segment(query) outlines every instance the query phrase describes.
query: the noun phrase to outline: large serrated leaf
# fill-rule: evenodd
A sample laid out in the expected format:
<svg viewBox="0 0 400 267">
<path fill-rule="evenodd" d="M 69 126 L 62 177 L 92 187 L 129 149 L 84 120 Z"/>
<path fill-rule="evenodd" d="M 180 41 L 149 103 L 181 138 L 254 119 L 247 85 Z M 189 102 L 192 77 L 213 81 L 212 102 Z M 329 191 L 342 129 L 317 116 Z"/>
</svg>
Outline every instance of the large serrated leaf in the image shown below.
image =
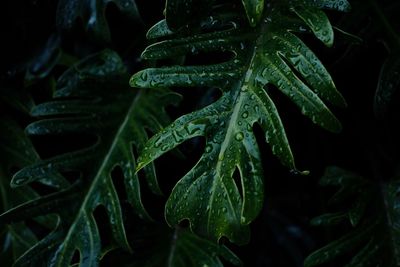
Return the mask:
<svg viewBox="0 0 400 267">
<path fill-rule="evenodd" d="M 197 66 L 174 66 L 146 69 L 133 75 L 130 82 L 132 86 L 151 88 L 174 86 L 200 86 L 219 87 L 223 92 L 222 97 L 217 101 L 198 111 L 183 116 L 150 139 L 138 160 L 138 170 L 150 163 L 158 157 L 187 140 L 197 136 L 204 136 L 206 140 L 204 153 L 196 165 L 177 183 L 166 205 L 166 217 L 169 224 L 174 225 L 185 219 L 189 219 L 192 229 L 204 236 L 217 240 L 224 235 L 235 243 L 245 243 L 248 239 L 248 224 L 257 216 L 263 205 L 263 186 L 260 153 L 253 130 L 254 124 L 259 124 L 264 131 L 266 140 L 284 165 L 295 170 L 294 159 L 278 111 L 266 88 L 267 85 L 274 86 L 293 101 L 310 120 L 331 131 L 338 132 L 341 128 L 340 124 L 321 99 L 339 106 L 344 106 L 345 102 L 335 87 L 330 75 L 315 55 L 295 34 L 310 25 L 316 36 L 329 46 L 332 41 L 332 28 L 323 13 L 312 14 L 309 10 L 315 10 L 320 7 L 326 7 L 326 2 L 321 1 L 314 5 L 303 1 L 283 1 L 273 6 L 256 28 L 247 27 L 246 19 L 237 15 L 225 14 L 205 20 L 201 25 L 206 31 L 188 36 L 178 32 L 172 39 L 159 42 L 147 47 L 142 56 L 147 59 L 163 59 L 186 55 L 192 53 L 216 51 L 230 51 L 233 58 L 221 63 Z M 160 22 L 150 29 L 150 36 L 170 35 L 165 23 Z M 241 181 L 235 181 L 232 176 L 237 169 L 240 173 Z M 326 31 L 328 38 L 322 38 Z"/>
<path fill-rule="evenodd" d="M 130 250 L 125 233 L 120 202 L 111 177 L 112 171 L 117 167 L 122 170 L 128 200 L 140 217 L 150 219 L 141 202 L 138 176 L 134 172 L 136 166 L 132 148 L 141 149 L 148 138 L 146 130 L 157 132 L 169 119 L 164 109 L 165 105 L 176 103 L 179 99 L 178 95 L 165 91 L 142 92 L 136 93 L 127 86 L 127 74 L 122 61 L 116 53 L 108 49 L 81 61 L 65 72 L 57 82 L 58 89 L 52 101 L 38 105 L 32 111 L 32 115 L 43 118 L 29 125 L 26 130 L 28 134 L 35 135 L 85 133 L 94 135 L 97 139 L 94 145 L 82 149 L 43 160 L 21 170 L 13 176 L 12 185 L 19 186 L 45 178 L 51 181 L 67 171 L 76 171 L 80 173 L 79 182 L 71 187 L 22 205 L 2 215 L 0 220 L 13 221 L 14 217 L 36 215 L 48 212 L 59 214 L 60 224 L 51 234 L 33 247 L 17 262 L 15 266 L 34 266 L 39 262 L 48 262 L 48 266 L 69 266 L 76 250 L 80 253 L 80 264 L 84 266 L 98 266 L 102 250 L 98 227 L 93 215 L 96 207 L 104 206 L 108 215 L 114 245 Z M 157 194 L 161 194 L 155 175 L 154 166 L 150 165 L 146 169 L 146 181 L 150 189 Z M 43 250 L 49 246 L 50 250 Z"/>
</svg>

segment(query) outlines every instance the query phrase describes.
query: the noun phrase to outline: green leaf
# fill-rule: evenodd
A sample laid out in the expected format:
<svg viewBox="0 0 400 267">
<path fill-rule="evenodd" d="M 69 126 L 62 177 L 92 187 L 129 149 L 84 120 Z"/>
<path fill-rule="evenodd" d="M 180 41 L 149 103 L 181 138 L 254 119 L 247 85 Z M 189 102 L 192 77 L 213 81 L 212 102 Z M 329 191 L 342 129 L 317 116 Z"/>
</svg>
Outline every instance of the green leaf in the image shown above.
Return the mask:
<svg viewBox="0 0 400 267">
<path fill-rule="evenodd" d="M 17 168 L 21 168 L 37 161 L 39 158 L 30 141 L 20 126 L 11 118 L 1 117 L 0 122 L 0 148 L 0 211 L 3 212 L 19 205 L 24 202 L 29 201 L 38 197 L 37 193 L 29 187 L 14 189 L 10 188 L 10 182 L 12 174 L 12 169 Z M 24 223 L 20 223 L 12 225 L 6 225 L 0 222 L 0 244 L 2 244 L 2 250 L 0 254 L 0 261 L 5 266 L 9 266 L 28 249 L 36 243 L 36 236 Z M 48 217 L 37 218 L 37 222 L 42 226 L 47 227 L 54 225 L 54 218 Z M 19 102 L 19 98 L 10 97 L 13 103 Z"/>
<path fill-rule="evenodd" d="M 130 81 L 131 86 L 154 88 L 174 86 L 187 87 L 199 86 L 218 87 L 223 93 L 219 100 L 202 109 L 183 116 L 151 138 L 138 159 L 138 171 L 163 154 L 187 140 L 199 136 L 204 136 L 206 143 L 203 154 L 198 162 L 175 186 L 166 204 L 166 220 L 172 226 L 185 219 L 189 219 L 191 228 L 197 233 L 215 240 L 225 236 L 231 241 L 241 244 L 247 242 L 249 237 L 248 224 L 257 216 L 263 205 L 263 183 L 260 153 L 253 130 L 254 124 L 259 124 L 264 131 L 266 140 L 284 165 L 296 171 L 294 160 L 278 110 L 269 94 L 270 87 L 274 86 L 293 101 L 303 113 L 316 123 L 328 130 L 335 132 L 340 131 L 341 125 L 325 104 L 322 99 L 338 106 L 345 106 L 345 101 L 335 87 L 331 77 L 323 65 L 309 48 L 294 34 L 311 24 L 317 37 L 322 38 L 317 27 L 322 31 L 331 32 L 332 28 L 325 20 L 308 12 L 293 12 L 303 5 L 301 1 L 284 1 L 272 6 L 258 26 L 254 28 L 247 27 L 246 19 L 240 16 L 222 12 L 219 17 L 206 19 L 201 25 L 207 31 L 186 34 L 178 31 L 173 37 L 166 29 L 166 24 L 161 22 L 152 27 L 150 36 L 162 37 L 163 33 L 172 38 L 151 45 L 142 53 L 143 58 L 154 60 L 183 56 L 192 53 L 218 51 L 231 52 L 232 57 L 225 62 L 196 66 L 172 66 L 145 69 L 133 75 Z M 237 169 L 240 175 L 240 181 L 235 181 L 232 176 Z M 318 2 L 317 6 L 308 5 L 304 8 L 315 8 L 324 5 Z"/>
<path fill-rule="evenodd" d="M 84 133 L 93 135 L 97 140 L 94 144 L 82 149 L 43 160 L 21 170 L 13 176 L 12 185 L 19 186 L 42 179 L 55 180 L 65 171 L 76 171 L 80 173 L 79 182 L 66 189 L 25 204 L 2 215 L 0 219 L 11 221 L 21 215 L 39 215 L 46 212 L 59 213 L 60 225 L 47 237 L 37 244 L 26 253 L 24 258 L 19 260 L 17 266 L 28 264 L 32 266 L 46 258 L 50 266 L 69 266 L 76 250 L 80 253 L 80 264 L 84 266 L 98 266 L 102 249 L 97 223 L 92 214 L 98 206 L 104 206 L 108 214 L 114 246 L 130 249 L 125 233 L 120 202 L 111 175 L 112 171 L 117 167 L 122 170 L 128 200 L 138 215 L 143 218 L 151 219 L 142 205 L 140 194 L 140 184 L 137 176 L 134 172 L 136 166 L 133 152 L 133 148 L 137 150 L 143 147 L 148 138 L 145 128 L 152 132 L 157 132 L 169 119 L 164 109 L 166 105 L 175 103 L 180 99 L 177 95 L 165 90 L 149 92 L 141 91 L 136 93 L 126 85 L 127 73 L 122 61 L 116 53 L 110 50 L 106 50 L 91 56 L 73 66 L 60 77 L 57 83 L 57 90 L 52 101 L 38 105 L 32 111 L 32 116 L 43 118 L 27 126 L 26 132 L 31 135 L 40 135 L 73 133 L 77 134 Z M 162 194 L 157 183 L 153 164 L 146 167 L 146 183 L 155 194 Z M 47 245 L 52 248 L 50 252 L 44 249 Z"/>
<path fill-rule="evenodd" d="M 331 261 L 340 256 L 349 256 L 348 261 L 345 267 L 350 267 L 385 266 L 392 267 L 399 266 L 400 262 L 400 229 L 397 222 L 400 218 L 399 201 L 400 183 L 397 177 L 387 184 L 375 184 L 356 174 L 337 167 L 328 167 L 323 178 L 321 180 L 323 185 L 334 185 L 343 187 L 338 192 L 346 192 L 347 200 L 344 204 L 348 209 L 344 212 L 330 213 L 322 215 L 312 220 L 315 225 L 333 226 L 346 217 L 349 219 L 352 227 L 347 234 L 323 247 L 314 252 L 306 258 L 304 265 L 307 267 L 316 266 Z"/>
<path fill-rule="evenodd" d="M 328 18 L 324 12 L 315 7 L 303 5 L 298 6 L 293 6 L 293 10 L 307 25 L 312 31 L 318 39 L 322 41 L 323 43 L 329 47 L 333 46 L 334 36 L 333 30 Z"/>
</svg>

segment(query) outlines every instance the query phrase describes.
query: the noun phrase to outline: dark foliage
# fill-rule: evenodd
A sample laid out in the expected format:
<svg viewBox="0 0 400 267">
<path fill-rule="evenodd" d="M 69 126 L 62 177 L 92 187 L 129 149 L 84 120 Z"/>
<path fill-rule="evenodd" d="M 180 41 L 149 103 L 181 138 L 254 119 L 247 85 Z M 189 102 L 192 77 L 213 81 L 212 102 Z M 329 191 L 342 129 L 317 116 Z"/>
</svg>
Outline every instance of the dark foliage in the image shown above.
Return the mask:
<svg viewBox="0 0 400 267">
<path fill-rule="evenodd" d="M 275 266 L 299 266 L 392 267 L 400 265 L 399 107 L 400 67 L 400 2 L 392 0 L 169 0 L 165 1 L 125 0 L 9 0 L 2 4 L 1 15 L 2 41 L 0 73 L 0 239 L 0 266 L 149 266 Z"/>
</svg>

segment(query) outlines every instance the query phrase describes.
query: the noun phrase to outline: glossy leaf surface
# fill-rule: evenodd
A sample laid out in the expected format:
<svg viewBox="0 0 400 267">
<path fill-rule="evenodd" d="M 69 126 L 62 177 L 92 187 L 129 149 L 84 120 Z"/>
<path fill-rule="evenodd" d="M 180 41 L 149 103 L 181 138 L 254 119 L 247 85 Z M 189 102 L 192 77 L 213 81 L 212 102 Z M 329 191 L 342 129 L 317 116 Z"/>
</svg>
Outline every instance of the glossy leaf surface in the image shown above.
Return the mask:
<svg viewBox="0 0 400 267">
<path fill-rule="evenodd" d="M 236 243 L 244 243 L 248 241 L 249 234 L 248 225 L 257 215 L 262 207 L 264 194 L 259 150 L 253 130 L 254 124 L 259 124 L 265 133 L 265 139 L 270 145 L 274 154 L 289 168 L 296 170 L 293 157 L 278 110 L 268 92 L 274 86 L 293 101 L 304 115 L 308 116 L 312 121 L 330 131 L 337 132 L 341 130 L 341 125 L 322 100 L 338 106 L 344 106 L 345 102 L 335 87 L 330 75 L 315 55 L 294 33 L 302 32 L 308 27 L 328 46 L 332 45 L 333 38 L 331 26 L 325 15 L 317 8 L 333 8 L 332 1 L 307 2 L 297 1 L 276 3 L 266 15 L 258 27 L 249 28 L 245 18 L 229 12 L 205 20 L 202 26 L 207 31 L 187 36 L 183 33 L 177 32 L 175 38 L 164 40 L 147 47 L 142 56 L 146 59 L 164 59 L 191 54 L 220 51 L 231 52 L 231 58 L 224 62 L 205 65 L 173 66 L 146 69 L 135 74 L 131 79 L 131 85 L 145 88 L 154 88 L 174 86 L 184 87 L 203 86 L 220 88 L 223 93 L 219 100 L 202 109 L 183 116 L 150 139 L 138 160 L 138 169 L 142 168 L 163 154 L 189 139 L 199 136 L 205 136 L 206 142 L 203 155 L 194 167 L 177 183 L 166 205 L 166 217 L 169 224 L 174 225 L 185 219 L 189 219 L 192 230 L 217 241 L 223 236 Z M 148 36 L 162 38 L 162 34 L 170 35 L 171 31 L 166 30 L 166 23 L 160 22 L 149 30 Z M 239 171 L 240 180 L 233 180 L 234 171 Z M 311 10 L 320 12 L 315 15 Z M 336 1 L 342 3 L 347 1 Z"/>
<path fill-rule="evenodd" d="M 118 167 L 122 172 L 128 200 L 140 218 L 150 219 L 141 202 L 139 181 L 134 172 L 135 164 L 133 149 L 140 149 L 148 139 L 145 127 L 150 131 L 156 132 L 169 120 L 164 110 L 164 106 L 178 101 L 180 97 L 167 91 L 142 92 L 136 93 L 129 88 L 125 82 L 127 77 L 126 69 L 118 55 L 109 49 L 82 60 L 64 73 L 59 79 L 53 101 L 38 105 L 32 111 L 32 115 L 42 119 L 29 125 L 26 130 L 29 135 L 58 135 L 71 133 L 92 135 L 95 139 L 94 144 L 81 149 L 40 161 L 19 171 L 13 178 L 12 185 L 19 186 L 43 179 L 57 181 L 63 173 L 72 171 L 79 174 L 77 181 L 72 186 L 22 205 L 3 214 L 0 220 L 12 222 L 25 217 L 37 216 L 47 212 L 59 214 L 60 222 L 56 229 L 30 249 L 24 256 L 17 261 L 16 266 L 34 266 L 40 262 L 47 262 L 48 266 L 69 266 L 76 250 L 80 255 L 80 266 L 98 266 L 103 249 L 97 223 L 92 213 L 100 206 L 104 207 L 108 216 L 113 245 L 131 250 L 126 237 L 120 202 L 112 177 L 112 172 Z M 146 170 L 146 182 L 151 190 L 157 194 L 161 193 L 156 180 L 154 167 L 150 164 Z"/>
</svg>

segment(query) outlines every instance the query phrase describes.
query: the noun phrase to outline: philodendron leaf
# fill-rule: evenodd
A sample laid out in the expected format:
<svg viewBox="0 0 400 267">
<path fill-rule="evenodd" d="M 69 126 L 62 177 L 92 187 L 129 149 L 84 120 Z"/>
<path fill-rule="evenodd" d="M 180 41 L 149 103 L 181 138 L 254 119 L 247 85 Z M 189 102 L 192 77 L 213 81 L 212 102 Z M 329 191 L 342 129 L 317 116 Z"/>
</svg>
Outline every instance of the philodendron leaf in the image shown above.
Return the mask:
<svg viewBox="0 0 400 267">
<path fill-rule="evenodd" d="M 27 126 L 26 132 L 31 135 L 59 135 L 71 133 L 93 135 L 96 139 L 94 144 L 79 150 L 42 160 L 21 170 L 13 176 L 12 185 L 19 186 L 45 178 L 49 180 L 55 179 L 65 172 L 79 173 L 78 183 L 66 189 L 24 204 L 0 216 L 0 220 L 12 221 L 26 214 L 39 215 L 46 212 L 57 213 L 60 218 L 60 223 L 52 233 L 34 246 L 17 262 L 15 266 L 34 266 L 45 259 L 49 266 L 69 266 L 75 252 L 80 254 L 80 266 L 98 266 L 102 250 L 98 227 L 93 214 L 96 208 L 103 206 L 107 212 L 114 246 L 130 249 L 125 233 L 120 201 L 112 177 L 113 170 L 118 167 L 122 172 L 128 201 L 140 217 L 150 219 L 141 202 L 138 176 L 134 172 L 136 166 L 133 149 L 141 149 L 148 138 L 146 130 L 157 133 L 169 120 L 164 109 L 165 105 L 176 103 L 180 97 L 167 91 L 141 91 L 137 93 L 129 88 L 126 83 L 128 77 L 122 61 L 116 53 L 108 49 L 89 57 L 74 65 L 59 78 L 53 101 L 38 105 L 32 111 L 32 115 L 41 119 Z M 146 169 L 146 181 L 150 189 L 157 194 L 161 194 L 155 175 L 154 166 L 150 165 Z"/>
<path fill-rule="evenodd" d="M 231 59 L 224 62 L 197 66 L 174 66 L 146 69 L 133 75 L 130 82 L 133 87 L 154 88 L 173 86 L 193 87 L 200 86 L 219 87 L 223 93 L 219 100 L 204 108 L 181 117 L 150 139 L 138 160 L 138 170 L 144 167 L 163 154 L 187 140 L 197 136 L 204 136 L 206 140 L 204 152 L 199 161 L 175 186 L 166 205 L 166 219 L 170 225 L 175 225 L 185 219 L 189 219 L 191 228 L 201 235 L 216 240 L 223 236 L 236 243 L 246 243 L 249 236 L 248 224 L 257 216 L 263 205 L 263 186 L 260 153 L 253 130 L 254 124 L 259 124 L 264 131 L 266 140 L 282 163 L 291 169 L 296 170 L 292 153 L 277 109 L 268 91 L 273 85 L 293 101 L 305 115 L 317 124 L 332 132 L 340 131 L 341 125 L 322 100 L 338 106 L 345 106 L 345 101 L 337 90 L 328 72 L 312 51 L 295 35 L 308 27 L 329 47 L 333 40 L 332 29 L 325 15 L 319 8 L 335 8 L 341 10 L 348 1 L 280 1 L 272 3 L 258 27 L 249 28 L 245 18 L 231 12 L 214 14 L 200 25 L 207 30 L 187 35 L 177 32 L 173 38 L 156 43 L 146 48 L 142 55 L 146 59 L 163 59 L 186 55 L 191 53 L 220 51 L 231 52 Z M 160 22 L 150 29 L 148 36 L 154 37 L 170 36 L 165 23 Z M 237 170 L 241 178 L 235 182 L 233 175 Z"/>
<path fill-rule="evenodd" d="M 99 41 L 111 42 L 111 37 L 110 30 L 106 16 L 106 10 L 111 4 L 117 7 L 121 16 L 125 18 L 129 22 L 138 24 L 142 24 L 138 9 L 134 0 L 88 0 L 84 1 L 78 0 L 62 0 L 58 3 L 56 20 L 57 26 L 60 30 L 71 30 L 77 23 L 80 18 L 82 20 L 84 28 L 89 34 L 93 38 Z"/>
<path fill-rule="evenodd" d="M 338 239 L 319 249 L 307 257 L 304 263 L 304 267 L 310 267 L 315 266 L 332 261 L 340 256 L 349 258 L 346 267 L 356 267 L 379 266 L 395 267 L 400 265 L 400 228 L 397 222 L 400 220 L 400 211 L 399 207 L 400 203 L 399 195 L 400 189 L 400 183 L 398 178 L 393 179 L 389 184 L 383 185 L 374 184 L 361 176 L 337 167 L 329 167 L 320 182 L 324 185 L 339 185 L 342 187 L 339 191 L 341 197 L 335 199 L 340 200 L 354 201 L 352 205 L 345 204 L 350 207 L 347 211 L 327 214 L 315 218 L 312 222 L 317 225 L 333 226 L 339 223 L 349 222 L 353 228 L 349 232 Z"/>
<path fill-rule="evenodd" d="M 0 179 L 0 211 L 3 212 L 19 205 L 24 202 L 32 200 L 38 197 L 37 193 L 29 187 L 15 189 L 11 188 L 10 183 L 12 175 L 12 170 L 32 164 L 40 159 L 39 158 L 30 141 L 20 126 L 15 121 L 10 118 L 1 117 L 0 120 Z M 0 222 L 0 243 L 2 247 L 0 255 L 0 262 L 5 266 L 11 266 L 13 262 L 27 250 L 36 243 L 37 240 L 35 235 L 24 223 L 20 223 L 11 225 L 5 225 Z M 55 225 L 54 217 L 47 216 L 35 219 L 41 226 L 49 228 Z M 17 103 L 19 99 L 11 96 L 7 99 L 13 100 L 14 103 Z"/>
</svg>

